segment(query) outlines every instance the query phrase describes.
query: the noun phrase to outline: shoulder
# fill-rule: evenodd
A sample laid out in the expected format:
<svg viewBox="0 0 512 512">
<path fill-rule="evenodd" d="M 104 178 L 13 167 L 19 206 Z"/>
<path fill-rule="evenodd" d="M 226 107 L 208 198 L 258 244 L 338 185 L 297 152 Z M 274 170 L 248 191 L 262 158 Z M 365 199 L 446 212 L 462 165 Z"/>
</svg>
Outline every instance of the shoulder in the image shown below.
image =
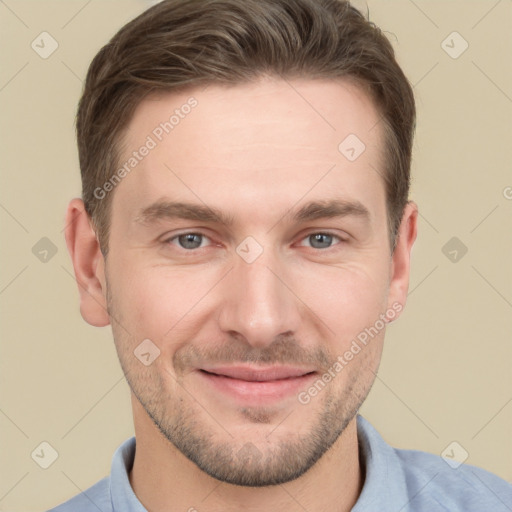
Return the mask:
<svg viewBox="0 0 512 512">
<path fill-rule="evenodd" d="M 490 510 L 494 512 L 510 512 L 512 508 L 512 485 L 499 477 L 483 469 L 467 464 L 458 464 L 444 459 L 440 456 L 416 450 L 410 450 L 394 449 L 403 469 L 403 472 L 412 510 L 447 510 L 451 511 L 478 512 Z"/>
<path fill-rule="evenodd" d="M 110 477 L 107 476 L 96 483 L 84 491 L 58 506 L 46 512 L 98 512 L 99 509 L 103 512 L 112 512 L 112 507 L 109 490 L 110 482 L 109 483 Z"/>
<path fill-rule="evenodd" d="M 358 415 L 357 422 L 361 461 L 365 469 L 365 480 L 360 497 L 354 510 L 365 512 L 395 512 L 399 510 L 405 512 L 512 512 L 512 485 L 496 475 L 477 467 L 467 464 L 459 464 L 454 460 L 417 450 L 398 449 L 389 445 L 366 419 Z"/>
</svg>

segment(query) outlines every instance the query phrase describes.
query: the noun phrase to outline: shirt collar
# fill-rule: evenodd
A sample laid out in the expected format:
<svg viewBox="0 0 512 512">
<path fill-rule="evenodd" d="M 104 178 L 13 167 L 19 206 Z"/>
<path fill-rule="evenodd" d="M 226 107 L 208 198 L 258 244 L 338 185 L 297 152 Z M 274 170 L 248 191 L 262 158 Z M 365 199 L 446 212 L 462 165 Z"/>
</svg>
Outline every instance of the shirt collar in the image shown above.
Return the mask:
<svg viewBox="0 0 512 512">
<path fill-rule="evenodd" d="M 136 445 L 136 437 L 131 437 L 120 446 L 113 455 L 110 478 L 110 493 L 112 504 L 112 508 L 114 512 L 147 512 L 136 496 L 131 486 L 129 479 L 129 473 L 132 468 L 134 460 Z"/>
<path fill-rule="evenodd" d="M 394 449 L 384 441 L 380 435 L 366 419 L 358 414 L 357 419 L 357 426 L 360 457 L 360 462 L 364 467 L 365 479 L 362 491 L 351 512 L 366 512 L 373 510 L 396 512 L 398 505 L 402 505 L 399 512 L 409 512 L 410 508 L 405 476 L 399 459 Z"/>
</svg>

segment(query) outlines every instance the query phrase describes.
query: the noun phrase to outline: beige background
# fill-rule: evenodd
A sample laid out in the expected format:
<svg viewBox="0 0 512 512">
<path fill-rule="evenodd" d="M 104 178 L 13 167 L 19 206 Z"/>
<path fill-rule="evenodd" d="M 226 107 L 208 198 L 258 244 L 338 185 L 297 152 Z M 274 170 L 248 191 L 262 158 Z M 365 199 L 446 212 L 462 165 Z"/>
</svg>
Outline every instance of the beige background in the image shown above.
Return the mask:
<svg viewBox="0 0 512 512">
<path fill-rule="evenodd" d="M 414 159 L 412 196 L 420 208 L 419 236 L 414 248 L 410 295 L 403 317 L 388 328 L 387 342 L 379 376 L 362 412 L 392 445 L 440 453 L 455 440 L 469 453 L 467 462 L 487 469 L 512 482 L 512 144 L 510 139 L 512 124 L 512 1 L 369 1 L 370 17 L 389 34 L 417 94 L 419 117 Z M 0 302 L 2 326 L 0 408 L 1 461 L 0 476 L 0 511 L 42 511 L 82 491 L 109 473 L 112 453 L 133 431 L 129 393 L 116 357 L 110 329 L 89 327 L 79 315 L 77 290 L 63 235 L 65 209 L 69 199 L 81 193 L 73 122 L 82 82 L 91 59 L 115 31 L 149 4 L 141 1 L 6 1 L 0 3 L 2 65 L 0 79 L 2 187 L 0 193 L 0 220 L 2 228 L 2 264 L 0 268 Z M 44 30 L 58 41 L 59 48 L 45 61 L 31 47 L 31 42 Z M 45 440 L 58 452 L 58 459 L 45 471 L 35 463 L 30 454 Z M 467 50 L 455 60 L 440 45 L 455 30 L 470 44 Z M 45 236 L 56 246 L 57 253 L 44 264 L 32 252 L 33 246 Z M 453 236 L 467 247 L 468 253 L 453 263 L 441 250 Z M 447 39 L 453 52 L 461 49 L 462 39 Z"/>
</svg>

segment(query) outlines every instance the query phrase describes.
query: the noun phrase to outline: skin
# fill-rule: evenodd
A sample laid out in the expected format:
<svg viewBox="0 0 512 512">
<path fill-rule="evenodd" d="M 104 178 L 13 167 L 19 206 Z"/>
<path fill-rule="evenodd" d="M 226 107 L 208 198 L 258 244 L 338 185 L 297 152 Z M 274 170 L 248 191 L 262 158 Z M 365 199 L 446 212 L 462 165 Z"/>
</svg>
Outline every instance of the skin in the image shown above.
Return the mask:
<svg viewBox="0 0 512 512">
<path fill-rule="evenodd" d="M 373 384 L 381 357 L 385 327 L 307 404 L 299 403 L 296 392 L 270 403 L 245 404 L 209 386 L 197 370 L 202 365 L 220 363 L 262 365 L 277 363 L 308 367 L 320 376 L 349 349 L 356 336 L 396 305 L 404 307 L 409 283 L 410 255 L 417 231 L 417 205 L 410 201 L 405 208 L 395 251 L 390 255 L 383 177 L 383 141 L 377 110 L 361 88 L 346 81 L 308 80 L 285 81 L 266 77 L 254 83 L 226 87 L 220 85 L 146 98 L 137 108 L 127 131 L 124 147 L 127 158 L 169 114 L 193 96 L 199 104 L 114 188 L 108 260 L 103 259 L 93 227 L 79 199 L 72 199 L 68 208 L 66 238 L 79 285 L 81 315 L 91 326 L 111 325 L 120 361 L 131 388 L 137 448 L 130 481 L 139 500 L 149 510 L 239 511 L 298 510 L 351 510 L 365 481 L 358 454 L 356 414 Z M 148 226 L 134 221 L 141 209 L 164 197 L 217 208 L 233 218 L 232 226 L 184 219 L 162 219 Z M 370 211 L 368 221 L 356 215 L 296 222 L 287 214 L 309 201 L 328 199 L 359 201 Z M 364 142 L 366 149 L 355 161 L 348 161 L 337 146 L 351 132 Z M 132 353 L 147 338 L 160 350 L 160 355 L 146 367 Z M 235 250 L 250 235 L 264 250 L 252 263 L 247 263 Z M 196 249 L 187 249 L 176 235 L 200 232 Z M 335 236 L 319 245 L 312 235 L 324 232 Z"/>
</svg>

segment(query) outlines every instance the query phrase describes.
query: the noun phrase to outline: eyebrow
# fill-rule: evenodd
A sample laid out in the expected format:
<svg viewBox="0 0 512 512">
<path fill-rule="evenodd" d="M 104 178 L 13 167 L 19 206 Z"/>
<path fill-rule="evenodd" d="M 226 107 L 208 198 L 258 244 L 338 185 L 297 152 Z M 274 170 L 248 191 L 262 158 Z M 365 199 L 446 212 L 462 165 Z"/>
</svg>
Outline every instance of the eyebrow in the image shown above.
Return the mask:
<svg viewBox="0 0 512 512">
<path fill-rule="evenodd" d="M 161 220 L 176 219 L 184 219 L 228 226 L 232 226 L 234 222 L 234 215 L 229 215 L 218 209 L 195 203 L 179 202 L 162 199 L 142 209 L 134 218 L 135 222 L 145 225 L 149 225 Z M 282 217 L 297 222 L 313 221 L 320 219 L 353 216 L 361 218 L 366 221 L 370 220 L 371 216 L 369 211 L 361 202 L 342 199 L 330 199 L 332 200 L 312 201 L 307 203 L 295 212 L 292 208 Z"/>
</svg>

